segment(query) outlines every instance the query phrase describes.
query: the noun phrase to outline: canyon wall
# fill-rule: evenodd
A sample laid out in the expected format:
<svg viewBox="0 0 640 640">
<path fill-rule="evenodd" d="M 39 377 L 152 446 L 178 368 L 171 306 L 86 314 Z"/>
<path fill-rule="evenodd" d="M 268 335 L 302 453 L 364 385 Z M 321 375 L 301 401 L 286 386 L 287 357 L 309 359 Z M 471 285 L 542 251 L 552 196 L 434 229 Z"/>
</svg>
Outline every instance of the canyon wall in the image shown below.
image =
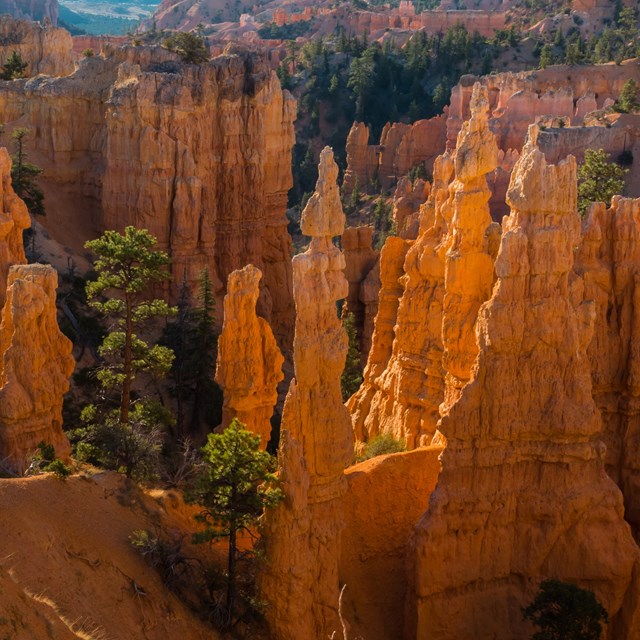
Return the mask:
<svg viewBox="0 0 640 640">
<path fill-rule="evenodd" d="M 38 74 L 44 74 L 54 76 L 63 76 L 72 73 L 75 68 L 72 51 L 73 47 L 73 41 L 71 35 L 64 29 L 13 18 L 8 16 L 1 16 L 0 21 L 0 66 L 5 64 L 6 60 L 14 51 L 18 52 L 26 63 L 25 76 L 34 76 Z M 0 7 L 0 15 L 4 13 Z"/>
<path fill-rule="evenodd" d="M 69 379 L 75 367 L 71 342 L 60 332 L 57 322 L 56 300 L 57 272 L 49 265 L 32 264 L 11 266 L 8 273 L 6 299 L 2 312 L 0 328 L 0 459 L 6 467 L 21 474 L 27 466 L 29 457 L 43 441 L 54 446 L 57 457 L 67 459 L 70 453 L 69 443 L 62 429 L 62 398 L 69 388 Z"/>
<path fill-rule="evenodd" d="M 596 312 L 595 333 L 586 353 L 590 361 L 594 400 L 601 413 L 604 427 L 603 436 L 606 447 L 605 463 L 607 471 L 623 492 L 625 504 L 625 519 L 630 523 L 637 540 L 640 533 L 640 394 L 638 363 L 640 331 L 640 201 L 615 197 L 609 209 L 602 203 L 593 204 L 583 223 L 583 237 L 576 259 L 576 271 L 583 277 L 586 298 L 594 301 Z"/>
<path fill-rule="evenodd" d="M 294 296 L 297 311 L 294 345 L 295 376 L 285 402 L 281 428 L 280 463 L 285 499 L 267 518 L 264 535 L 267 563 L 260 578 L 261 596 L 268 604 L 265 614 L 273 635 L 280 640 L 298 640 L 302 638 L 326 638 L 339 628 L 338 616 L 340 540 L 344 524 L 343 499 L 346 488 L 344 469 L 353 457 L 351 420 L 341 398 L 340 379 L 345 362 L 348 339 L 336 312 L 336 302 L 348 296 L 348 284 L 343 273 L 345 263 L 343 254 L 332 242 L 332 238 L 342 234 L 345 222 L 336 181 L 339 170 L 328 147 L 321 152 L 318 180 L 314 194 L 302 213 L 301 231 L 312 238 L 309 249 L 293 258 Z"/>
<path fill-rule="evenodd" d="M 572 156 L 558 165 L 549 165 L 535 145 L 535 128 L 514 171 L 507 197 L 512 214 L 504 220 L 502 240 L 495 267 L 497 280 L 491 299 L 480 308 L 477 331 L 479 352 L 470 380 L 455 403 L 448 407 L 438 427 L 448 443 L 441 457 L 443 468 L 426 513 L 416 527 L 412 543 L 406 638 L 528 638 L 532 630 L 522 619 L 521 607 L 532 600 L 541 580 L 552 577 L 582 585 L 594 591 L 610 616 L 609 638 L 635 637 L 640 631 L 634 621 L 637 585 L 632 582 L 640 556 L 623 516 L 622 495 L 604 472 L 604 448 L 599 441 L 602 423 L 592 396 L 587 349 L 593 335 L 595 304 L 584 300 L 584 282 L 572 273 L 574 249 L 579 243 L 579 219 L 576 212 L 576 164 Z"/>
<path fill-rule="evenodd" d="M 215 379 L 224 394 L 223 414 L 221 428 L 226 428 L 235 417 L 248 429 L 261 437 L 261 447 L 265 449 L 271 437 L 271 419 L 278 396 L 277 387 L 284 377 L 282 366 L 284 361 L 268 323 L 256 315 L 256 305 L 259 295 L 260 270 L 252 265 L 248 265 L 242 269 L 234 271 L 229 275 L 226 295 L 224 301 L 224 321 L 218 344 Z"/>
<path fill-rule="evenodd" d="M 8 14 L 16 18 L 43 22 L 48 21 L 54 26 L 57 25 L 59 9 L 58 0 L 0 0 L 0 15 L 4 14 Z"/>
<path fill-rule="evenodd" d="M 287 193 L 292 183 L 290 156 L 294 138 L 295 101 L 280 89 L 279 81 L 265 60 L 253 54 L 222 55 L 203 65 L 183 65 L 175 55 L 159 47 L 124 47 L 82 61 L 77 71 L 67 78 L 39 78 L 0 85 L 0 118 L 9 126 L 28 126 L 33 129 L 32 160 L 45 168 L 43 183 L 47 197 L 47 228 L 54 239 L 81 252 L 84 241 L 110 227 L 121 231 L 128 224 L 147 228 L 172 257 L 171 298 L 176 300 L 184 280 L 193 292 L 202 269 L 208 268 L 220 304 L 229 273 L 251 262 L 264 273 L 257 312 L 270 321 L 281 348 L 290 354 L 293 328 L 293 310 L 289 236 L 285 214 Z"/>
</svg>

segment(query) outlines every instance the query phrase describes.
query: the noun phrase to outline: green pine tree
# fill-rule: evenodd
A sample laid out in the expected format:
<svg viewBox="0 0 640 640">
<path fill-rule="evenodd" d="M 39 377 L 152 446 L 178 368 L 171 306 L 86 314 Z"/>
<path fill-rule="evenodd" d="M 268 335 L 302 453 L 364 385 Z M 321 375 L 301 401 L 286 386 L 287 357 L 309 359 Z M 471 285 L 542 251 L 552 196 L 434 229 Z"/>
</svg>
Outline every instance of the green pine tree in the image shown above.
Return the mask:
<svg viewBox="0 0 640 640">
<path fill-rule="evenodd" d="M 361 358 L 354 314 L 346 310 L 346 303 L 343 307 L 341 319 L 343 326 L 348 337 L 348 348 L 345 365 L 341 378 L 341 385 L 343 401 L 348 400 L 359 388 L 363 380 L 361 362 Z"/>
<path fill-rule="evenodd" d="M 44 194 L 37 182 L 37 178 L 42 174 L 43 169 L 29 162 L 25 148 L 26 141 L 31 132 L 28 128 L 15 128 L 12 133 L 12 139 L 14 146 L 14 152 L 12 159 L 11 175 L 13 188 L 16 193 L 25 203 L 31 215 L 45 215 Z"/>
<path fill-rule="evenodd" d="M 609 155 L 602 149 L 586 149 L 584 161 L 578 171 L 578 208 L 580 215 L 584 216 L 589 205 L 595 201 L 610 203 L 612 196 L 622 193 L 624 186 L 624 177 L 628 170 L 609 160 Z"/>
<path fill-rule="evenodd" d="M 20 53 L 14 50 L 3 66 L 0 75 L 0 79 L 7 81 L 23 78 L 28 65 L 28 63 L 24 61 Z"/>
</svg>

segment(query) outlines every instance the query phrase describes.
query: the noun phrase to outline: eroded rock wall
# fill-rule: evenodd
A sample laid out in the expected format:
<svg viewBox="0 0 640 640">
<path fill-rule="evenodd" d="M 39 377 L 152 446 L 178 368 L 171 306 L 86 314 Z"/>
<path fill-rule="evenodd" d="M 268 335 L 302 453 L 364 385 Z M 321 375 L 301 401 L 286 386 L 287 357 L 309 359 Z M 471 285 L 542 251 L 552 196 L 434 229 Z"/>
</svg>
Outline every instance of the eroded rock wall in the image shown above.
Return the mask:
<svg viewBox="0 0 640 640">
<path fill-rule="evenodd" d="M 44 25 L 3 15 L 2 5 L 0 0 L 0 53 L 0 66 L 4 65 L 8 57 L 15 51 L 19 53 L 28 66 L 25 71 L 25 76 L 34 76 L 38 74 L 44 74 L 54 76 L 63 76 L 72 73 L 75 68 L 72 51 L 73 47 L 73 41 L 71 36 L 65 29 L 52 27 L 51 24 Z M 8 12 L 20 18 L 18 13 Z M 33 18 L 39 21 L 43 18 Z M 57 20 L 57 19 L 52 21 L 54 25 Z"/>
<path fill-rule="evenodd" d="M 224 323 L 219 337 L 215 379 L 224 394 L 223 414 L 221 428 L 226 428 L 235 417 L 249 429 L 261 437 L 261 447 L 265 449 L 271 437 L 271 419 L 278 396 L 277 387 L 284 377 L 282 366 L 284 361 L 268 323 L 256 315 L 256 306 L 259 295 L 260 270 L 251 264 L 233 272 L 229 276 L 224 303 Z"/>
<path fill-rule="evenodd" d="M 0 85 L 0 118 L 9 125 L 27 125 L 33 130 L 33 161 L 46 168 L 43 182 L 48 198 L 46 226 L 54 239 L 81 252 L 85 240 L 108 228 L 120 229 L 129 224 L 149 229 L 172 258 L 171 297 L 176 300 L 184 279 L 194 291 L 202 268 L 208 268 L 221 303 L 229 273 L 251 262 L 264 273 L 257 312 L 270 321 L 281 348 L 290 354 L 294 321 L 290 256 L 290 238 L 286 230 L 286 197 L 292 183 L 290 156 L 294 138 L 295 100 L 281 89 L 266 60 L 251 54 L 222 55 L 203 65 L 182 65 L 176 56 L 158 47 L 123 47 L 82 61 L 78 70 L 67 78 L 39 78 Z"/>
<path fill-rule="evenodd" d="M 339 566 L 342 530 L 344 526 L 343 498 L 346 487 L 344 469 L 353 457 L 351 421 L 341 397 L 340 380 L 347 352 L 347 337 L 336 311 L 336 302 L 348 295 L 348 284 L 343 273 L 345 263 L 343 254 L 332 242 L 332 238 L 342 234 L 345 222 L 336 182 L 338 170 L 329 147 L 321 151 L 318 183 L 302 215 L 301 230 L 312 239 L 307 251 L 294 257 L 293 261 L 296 326 L 294 345 L 295 376 L 286 399 L 283 414 L 280 458 L 286 498 L 269 516 L 265 530 L 267 565 L 261 577 L 261 595 L 268 603 L 266 614 L 273 635 L 280 640 L 298 640 L 302 638 L 325 638 L 338 629 Z"/>
<path fill-rule="evenodd" d="M 612 619 L 608 637 L 635 637 L 639 632 L 626 605 L 633 605 L 637 585 L 631 583 L 640 553 L 623 518 L 622 494 L 604 472 L 604 450 L 599 439 L 602 425 L 592 394 L 587 348 L 593 335 L 595 304 L 584 300 L 584 283 L 572 272 L 574 251 L 579 242 L 579 220 L 576 210 L 576 164 L 572 156 L 558 165 L 549 165 L 530 139 L 514 171 L 508 193 L 511 215 L 504 221 L 501 245 L 495 267 L 498 280 L 491 299 L 481 307 L 477 325 L 479 352 L 470 381 L 439 424 L 448 444 L 442 455 L 442 470 L 427 512 L 417 526 L 413 537 L 407 638 L 529 638 L 531 630 L 522 620 L 521 607 L 531 602 L 541 580 L 552 577 L 582 585 L 594 591 Z"/>
<path fill-rule="evenodd" d="M 8 14 L 16 18 L 43 22 L 48 21 L 55 26 L 57 23 L 59 11 L 58 0 L 0 0 L 0 15 L 4 14 Z"/>
<path fill-rule="evenodd" d="M 58 457 L 66 459 L 70 452 L 69 442 L 62 429 L 62 398 L 69 388 L 69 379 L 75 367 L 71 343 L 58 328 L 56 306 L 57 272 L 49 265 L 33 264 L 11 266 L 8 274 L 6 296 L 0 324 L 0 458 L 6 467 L 20 473 L 24 470 L 30 454 L 36 451 L 38 444 L 43 441 L 54 446 Z"/>
</svg>

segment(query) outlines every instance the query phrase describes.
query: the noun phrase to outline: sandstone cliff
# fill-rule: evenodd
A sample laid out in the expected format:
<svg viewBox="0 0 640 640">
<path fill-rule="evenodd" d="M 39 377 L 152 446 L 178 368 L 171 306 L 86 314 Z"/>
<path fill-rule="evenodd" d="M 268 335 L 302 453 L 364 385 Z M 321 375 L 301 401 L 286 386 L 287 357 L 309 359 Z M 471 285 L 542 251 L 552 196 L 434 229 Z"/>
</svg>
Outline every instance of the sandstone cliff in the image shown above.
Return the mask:
<svg viewBox="0 0 640 640">
<path fill-rule="evenodd" d="M 268 564 L 261 578 L 261 594 L 268 603 L 266 616 L 274 636 L 281 640 L 299 640 L 303 638 L 325 638 L 338 628 L 337 609 L 339 589 L 340 536 L 344 525 L 343 500 L 346 483 L 343 473 L 353 454 L 350 416 L 341 400 L 340 379 L 347 353 L 347 338 L 336 311 L 336 302 L 348 295 L 348 284 L 343 273 L 345 262 L 341 252 L 332 242 L 333 237 L 342 234 L 345 222 L 336 182 L 338 170 L 329 147 L 321 151 L 318 182 L 314 194 L 303 211 L 301 226 L 303 233 L 312 237 L 308 251 L 293 258 L 294 294 L 297 314 L 294 347 L 295 378 L 292 382 L 285 403 L 282 422 L 281 466 L 286 497 L 284 502 L 270 514 L 265 533 Z"/>
<path fill-rule="evenodd" d="M 583 223 L 583 237 L 576 261 L 576 271 L 584 278 L 585 298 L 595 301 L 596 315 L 595 332 L 587 353 L 590 360 L 594 400 L 602 415 L 604 440 L 607 447 L 605 462 L 607 471 L 623 492 L 625 504 L 625 518 L 631 525 L 636 539 L 640 533 L 640 397 L 638 362 L 640 332 L 640 236 L 638 223 L 640 219 L 640 201 L 615 197 L 609 209 L 602 203 L 594 203 Z"/>
<path fill-rule="evenodd" d="M 531 632 L 522 620 L 521 607 L 531 601 L 541 580 L 554 577 L 592 588 L 612 619 L 609 638 L 635 637 L 640 631 L 631 617 L 637 585 L 630 583 L 640 555 L 623 518 L 622 495 L 604 472 L 603 449 L 598 438 L 603 425 L 592 397 L 587 348 L 592 337 L 595 310 L 593 302 L 584 302 L 583 282 L 572 273 L 574 248 L 579 242 L 579 221 L 576 211 L 576 164 L 572 156 L 558 165 L 549 165 L 530 139 L 514 171 L 508 193 L 511 215 L 505 219 L 501 244 L 495 267 L 498 280 L 491 299 L 481 307 L 477 325 L 479 352 L 470 381 L 439 424 L 448 444 L 442 455 L 442 471 L 425 516 L 416 527 L 412 547 L 407 638 L 526 637 Z"/>
<path fill-rule="evenodd" d="M 4 306 L 6 294 L 7 279 L 9 270 L 12 265 L 26 263 L 23 241 L 23 231 L 30 226 L 29 214 L 25 204 L 15 193 L 11 185 L 11 161 L 6 148 L 0 148 L 0 174 L 1 178 L 0 207 L 0 309 Z"/>
<path fill-rule="evenodd" d="M 282 372 L 283 359 L 268 323 L 256 315 L 256 304 L 258 300 L 261 272 L 251 264 L 242 269 L 232 272 L 229 276 L 224 305 L 224 323 L 219 337 L 215 379 L 224 393 L 222 428 L 226 428 L 235 417 L 245 425 L 247 429 L 261 436 L 261 448 L 266 448 L 271 436 L 271 419 L 278 395 L 277 386 L 284 376 Z"/>
<path fill-rule="evenodd" d="M 39 74 L 44 74 L 54 76 L 63 76 L 72 73 L 75 68 L 72 52 L 73 42 L 71 35 L 64 29 L 13 18 L 4 15 L 0 19 L 0 65 L 4 65 L 8 57 L 16 50 L 28 65 L 25 71 L 25 76 L 33 76 Z M 0 7 L 0 15 L 4 13 Z"/>
<path fill-rule="evenodd" d="M 69 443 L 62 429 L 62 398 L 69 388 L 69 378 L 75 366 L 71 343 L 60 331 L 57 324 L 56 305 L 57 272 L 49 265 L 14 265 L 8 273 L 6 298 L 0 326 L 0 457 L 8 468 L 22 473 L 29 455 L 34 452 L 41 440 L 54 446 L 58 457 L 67 458 L 70 452 Z"/>
<path fill-rule="evenodd" d="M 20 124 L 33 128 L 32 160 L 45 168 L 43 183 L 48 199 L 46 226 L 54 239 L 81 252 L 84 241 L 107 228 L 121 229 L 128 224 L 146 228 L 158 238 L 160 247 L 172 256 L 172 296 L 175 300 L 184 279 L 193 291 L 201 269 L 208 268 L 221 303 L 229 273 L 251 262 L 264 273 L 257 312 L 270 321 L 282 350 L 290 352 L 293 328 L 293 310 L 289 236 L 286 230 L 286 197 L 292 182 L 290 156 L 294 138 L 295 101 L 281 87 L 265 59 L 249 54 L 222 55 L 203 65 L 183 65 L 175 55 L 158 47 L 125 47 L 81 61 L 78 71 L 66 78 L 39 78 L 0 85 L 0 118 L 10 126 Z"/>
</svg>

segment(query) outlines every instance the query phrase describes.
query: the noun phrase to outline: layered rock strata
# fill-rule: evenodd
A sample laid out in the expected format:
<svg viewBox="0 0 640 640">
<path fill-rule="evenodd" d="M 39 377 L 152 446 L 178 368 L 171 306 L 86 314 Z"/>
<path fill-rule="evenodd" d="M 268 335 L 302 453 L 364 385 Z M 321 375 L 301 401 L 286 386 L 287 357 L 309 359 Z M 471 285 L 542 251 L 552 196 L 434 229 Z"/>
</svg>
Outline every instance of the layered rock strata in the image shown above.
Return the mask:
<svg viewBox="0 0 640 640">
<path fill-rule="evenodd" d="M 528 638 L 530 631 L 520 609 L 532 600 L 542 580 L 552 577 L 591 588 L 610 615 L 609 638 L 634 637 L 640 632 L 635 621 L 637 584 L 631 584 L 640 553 L 623 518 L 622 495 L 604 472 L 604 448 L 599 441 L 602 424 L 592 396 L 587 349 L 593 334 L 594 302 L 584 302 L 584 283 L 572 273 L 574 249 L 579 243 L 579 219 L 576 212 L 576 164 L 572 156 L 558 165 L 549 165 L 530 139 L 514 171 L 508 193 L 511 215 L 504 220 L 502 241 L 495 267 L 498 280 L 491 299 L 480 308 L 477 328 L 479 352 L 470 380 L 439 426 L 448 443 L 442 458 L 442 471 L 425 516 L 417 525 L 412 543 L 407 638 Z"/>
<path fill-rule="evenodd" d="M 271 419 L 278 396 L 277 387 L 283 378 L 282 367 L 284 361 L 268 323 L 256 315 L 256 305 L 259 295 L 260 270 L 251 264 L 242 269 L 232 272 L 229 276 L 226 295 L 224 301 L 224 322 L 218 342 L 218 353 L 215 378 L 224 395 L 222 422 L 223 430 L 236 417 L 249 430 L 260 435 L 262 448 L 266 448 L 271 436 Z"/>
<path fill-rule="evenodd" d="M 69 388 L 69 379 L 75 367 L 71 343 L 58 329 L 56 307 L 57 272 L 50 266 L 38 264 L 13 266 L 9 270 L 6 295 L 0 327 L 0 457 L 7 468 L 19 473 L 23 471 L 29 457 L 43 441 L 54 446 L 58 458 L 67 458 L 70 452 L 69 443 L 62 429 L 62 398 Z"/>
<path fill-rule="evenodd" d="M 595 331 L 587 352 L 590 363 L 594 399 L 603 419 L 603 438 L 606 445 L 606 470 L 623 492 L 625 504 L 625 518 L 631 524 L 636 540 L 640 534 L 640 388 L 639 352 L 640 340 L 640 199 L 635 200 L 615 197 L 608 209 L 603 203 L 593 204 L 583 223 L 583 237 L 576 261 L 576 271 L 584 278 L 585 298 L 595 301 L 596 314 Z"/>
<path fill-rule="evenodd" d="M 33 131 L 32 160 L 45 168 L 43 183 L 48 196 L 47 225 L 53 238 L 81 252 L 84 240 L 108 228 L 120 229 L 129 224 L 149 229 L 172 258 L 171 296 L 176 300 L 184 280 L 195 291 L 201 269 L 208 268 L 221 303 L 229 273 L 251 262 L 264 273 L 257 312 L 270 321 L 281 348 L 290 353 L 293 329 L 293 309 L 289 236 L 285 213 L 287 193 L 292 183 L 290 156 L 294 138 L 295 101 L 283 91 L 265 59 L 249 54 L 222 55 L 203 65 L 183 65 L 175 55 L 159 47 L 125 47 L 83 60 L 75 73 L 65 78 L 39 78 L 0 85 L 0 117 L 5 123 L 29 126 Z"/>
<path fill-rule="evenodd" d="M 53 27 L 49 24 L 43 25 L 25 20 L 16 19 L 2 14 L 7 12 L 0 7 L 0 66 L 5 64 L 6 60 L 14 51 L 18 52 L 27 64 L 25 71 L 25 76 L 34 76 L 38 74 L 44 74 L 52 76 L 64 76 L 73 72 L 75 68 L 72 51 L 73 47 L 73 41 L 71 36 L 65 29 Z"/>
<path fill-rule="evenodd" d="M 295 375 L 285 402 L 282 423 L 281 465 L 286 498 L 268 517 L 265 532 L 267 566 L 261 578 L 261 594 L 269 605 L 265 613 L 273 635 L 281 640 L 328 637 L 339 628 L 338 617 L 340 538 L 344 523 L 343 498 L 346 486 L 344 469 L 353 456 L 351 420 L 341 398 L 340 379 L 347 353 L 347 338 L 336 311 L 336 302 L 348 295 L 348 284 L 343 273 L 345 262 L 341 252 L 332 242 L 332 238 L 342 234 L 345 222 L 336 182 L 338 170 L 329 147 L 321 151 L 318 184 L 302 215 L 301 227 L 304 234 L 312 237 L 308 251 L 293 258 L 294 292 L 297 313 L 294 346 Z"/>
<path fill-rule="evenodd" d="M 15 193 L 11 185 L 11 161 L 6 148 L 0 148 L 0 282 L 0 308 L 4 307 L 8 274 L 11 265 L 26 263 L 23 241 L 23 231 L 30 227 L 30 219 L 26 205 Z"/>
</svg>

